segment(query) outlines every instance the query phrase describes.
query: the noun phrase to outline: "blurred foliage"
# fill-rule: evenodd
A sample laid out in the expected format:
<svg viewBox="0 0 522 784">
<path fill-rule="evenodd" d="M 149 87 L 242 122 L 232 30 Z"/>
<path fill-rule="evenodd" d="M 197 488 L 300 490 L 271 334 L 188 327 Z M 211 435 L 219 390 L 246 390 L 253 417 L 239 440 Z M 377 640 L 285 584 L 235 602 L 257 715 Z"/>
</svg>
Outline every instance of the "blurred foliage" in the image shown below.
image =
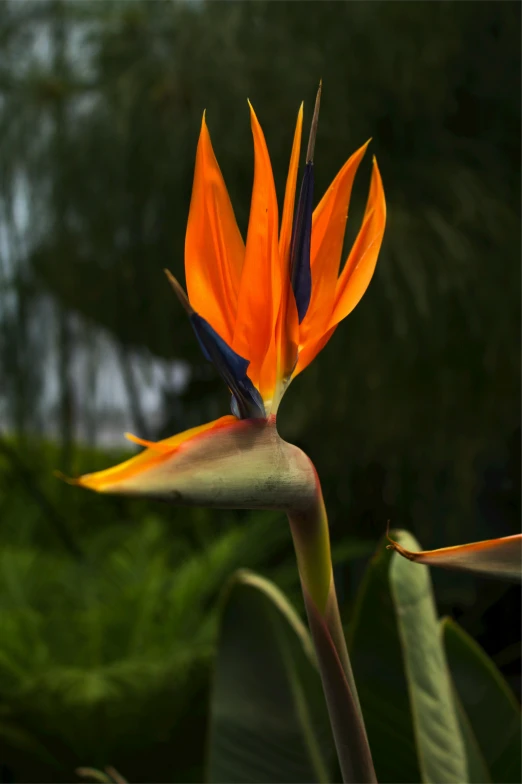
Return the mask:
<svg viewBox="0 0 522 784">
<path fill-rule="evenodd" d="M 203 108 L 243 233 L 247 228 L 253 157 L 246 98 L 251 98 L 266 134 L 279 195 L 283 191 L 296 113 L 303 98 L 308 118 L 319 77 L 324 87 L 316 154 L 317 198 L 350 154 L 371 135 L 388 199 L 388 225 L 378 269 L 367 295 L 310 368 L 291 387 L 280 408 L 281 434 L 310 453 L 321 477 L 337 552 L 359 553 L 383 532 L 387 520 L 413 531 L 427 549 L 516 532 L 520 518 L 520 4 L 507 2 L 429 3 L 220 2 L 160 0 L 5 0 L 0 6 L 0 427 L 0 547 L 4 566 L 0 601 L 16 631 L 3 651 L 9 662 L 24 647 L 17 677 L 3 675 L 0 702 L 15 713 L 10 732 L 18 737 L 45 719 L 52 752 L 69 766 L 119 764 L 124 772 L 154 770 L 156 780 L 171 775 L 172 755 L 167 739 L 184 706 L 191 705 L 176 750 L 176 776 L 198 778 L 201 760 L 191 769 L 206 717 L 208 653 L 212 645 L 213 594 L 232 566 L 261 566 L 296 596 L 295 570 L 287 537 L 272 551 L 271 536 L 283 536 L 283 519 L 253 543 L 250 557 L 241 543 L 253 524 L 249 515 L 177 510 L 124 499 L 99 498 L 55 482 L 53 468 L 73 474 L 110 465 L 121 456 L 98 448 L 114 417 L 98 403 L 98 388 L 107 377 L 107 342 L 111 343 L 132 426 L 143 437 L 165 436 L 227 412 L 228 394 L 205 361 L 161 271 L 167 265 L 183 280 L 183 245 L 197 139 Z M 442 612 L 451 614 L 496 657 L 513 686 L 520 686 L 519 595 L 515 589 L 470 578 L 433 575 Z M 150 631 L 149 665 L 132 684 L 110 667 L 138 673 L 141 659 L 130 643 L 141 605 L 132 573 L 151 601 L 158 584 L 171 591 L 184 557 L 204 574 L 198 612 L 167 633 L 155 619 Z M 158 414 L 149 416 L 142 386 L 153 379 L 153 362 L 184 363 L 186 382 L 182 388 L 156 381 Z M 139 680 L 156 684 L 158 705 L 147 711 L 142 743 L 162 724 L 158 743 L 145 752 L 130 729 L 145 701 Z M 352 606 L 363 567 L 354 559 L 335 570 L 346 619 Z M 355 183 L 345 247 L 357 232 L 369 181 L 370 155 Z M 77 759 L 68 741 L 83 720 L 87 758 Z M 105 706 L 118 705 L 118 721 L 97 722 L 96 693 Z M 66 701 L 77 693 L 91 704 L 84 717 Z M 181 642 L 194 659 L 181 679 Z M 203 553 L 216 560 L 206 574 Z M 180 677 L 171 675 L 178 650 Z M 93 750 L 98 731 L 107 743 Z M 125 654 L 117 646 L 120 638 L 131 646 Z M 22 750 L 10 766 L 23 764 Z M 49 617 L 49 633 L 38 631 Z"/>
<path fill-rule="evenodd" d="M 169 744 L 162 775 L 183 775 L 184 780 L 201 780 L 208 668 L 216 631 L 216 594 L 229 575 L 240 566 L 264 563 L 280 550 L 283 527 L 274 524 L 273 515 L 258 516 L 210 538 L 205 547 L 196 547 L 162 518 L 149 516 L 124 528 L 113 526 L 91 535 L 84 557 L 76 560 L 65 554 L 5 544 L 0 553 L 0 696 L 9 709 L 6 719 L 7 733 L 0 732 L 3 762 L 19 765 L 18 774 L 25 780 L 47 780 L 59 775 L 68 781 L 74 768 L 86 762 L 102 766 L 111 762 L 144 775 L 155 755 L 163 756 L 176 727 L 177 742 Z M 13 734 L 13 727 L 21 727 L 36 740 L 31 744 Z M 196 726 L 200 740 L 187 744 L 186 725 L 189 738 Z M 48 755 L 54 756 L 56 767 L 52 766 Z"/>
</svg>

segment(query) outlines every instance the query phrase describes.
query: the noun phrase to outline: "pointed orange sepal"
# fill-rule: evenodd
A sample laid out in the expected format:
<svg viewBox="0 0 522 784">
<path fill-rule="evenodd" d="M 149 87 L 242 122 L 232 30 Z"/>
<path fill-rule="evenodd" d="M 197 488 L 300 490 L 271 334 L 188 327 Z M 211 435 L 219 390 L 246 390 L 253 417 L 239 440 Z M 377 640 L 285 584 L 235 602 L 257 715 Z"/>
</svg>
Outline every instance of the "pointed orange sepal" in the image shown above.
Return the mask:
<svg viewBox="0 0 522 784">
<path fill-rule="evenodd" d="M 386 205 L 382 181 L 375 157 L 374 156 L 372 176 L 369 195 L 362 225 L 345 265 L 338 280 L 335 293 L 335 304 L 329 326 L 333 327 L 348 315 L 356 306 L 364 294 L 374 273 L 383 238 L 386 221 Z"/>
<path fill-rule="evenodd" d="M 222 174 L 214 154 L 204 115 L 197 150 L 193 188 L 185 242 L 185 266 L 188 295 L 193 308 L 205 318 L 225 341 L 230 344 L 232 340 L 238 303 L 238 295 L 244 259 L 245 250 Z"/>
<path fill-rule="evenodd" d="M 308 311 L 300 327 L 298 362 L 292 375 L 293 379 L 312 362 L 331 337 L 339 320 L 348 314 L 347 304 L 349 296 L 360 298 L 369 283 L 375 267 L 384 229 L 383 208 L 385 217 L 384 195 L 375 159 L 368 201 L 362 227 L 346 264 L 339 277 L 338 276 L 348 210 L 355 175 L 368 146 L 370 140 L 353 154 L 340 171 L 314 212 L 312 236 L 312 297 Z M 354 287 L 349 285 L 352 274 L 356 275 Z M 381 233 L 377 243 L 379 229 Z M 354 268 L 360 265 L 360 271 Z M 356 306 L 354 301 L 350 309 Z"/>
<path fill-rule="evenodd" d="M 303 104 L 300 105 L 294 135 L 287 178 L 279 239 L 279 257 L 281 269 L 281 290 L 280 305 L 275 326 L 274 342 L 267 353 L 261 373 L 261 393 L 263 398 L 270 401 L 270 410 L 275 413 L 284 390 L 285 379 L 289 377 L 295 363 L 297 355 L 299 331 L 298 315 L 294 296 L 290 283 L 290 272 L 289 265 L 298 169 L 301 143 L 303 116 Z"/>
<path fill-rule="evenodd" d="M 311 253 L 312 294 L 308 311 L 300 327 L 300 343 L 303 347 L 310 341 L 314 341 L 325 332 L 334 306 L 336 286 L 339 272 L 346 225 L 353 183 L 359 166 L 369 144 L 367 140 L 349 159 L 338 173 L 313 213 Z"/>
<path fill-rule="evenodd" d="M 264 135 L 253 108 L 249 102 L 255 159 L 254 180 L 244 263 L 239 296 L 236 325 L 232 347 L 240 355 L 250 361 L 248 376 L 258 389 L 266 388 L 266 382 L 261 380 L 261 371 L 264 363 L 272 376 L 276 363 L 275 327 L 279 309 L 281 293 L 281 270 L 279 260 L 278 235 L 278 207 L 271 163 Z M 268 352 L 273 360 L 265 363 Z"/>
<path fill-rule="evenodd" d="M 286 184 L 279 240 L 279 249 L 281 262 L 285 275 L 289 275 L 288 267 L 289 255 L 294 215 L 294 209 L 301 142 L 303 118 L 303 104 L 301 104 L 298 114 L 291 153 L 290 161 Z"/>
</svg>

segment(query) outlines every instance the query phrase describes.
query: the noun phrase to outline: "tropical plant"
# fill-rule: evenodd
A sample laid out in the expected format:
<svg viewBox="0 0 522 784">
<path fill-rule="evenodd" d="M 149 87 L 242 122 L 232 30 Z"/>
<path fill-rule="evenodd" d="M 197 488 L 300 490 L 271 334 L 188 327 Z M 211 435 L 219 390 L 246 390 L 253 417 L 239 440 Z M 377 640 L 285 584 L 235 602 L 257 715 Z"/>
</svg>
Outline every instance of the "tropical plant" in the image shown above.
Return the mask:
<svg viewBox="0 0 522 784">
<path fill-rule="evenodd" d="M 282 397 L 295 377 L 307 367 L 332 336 L 339 322 L 357 306 L 373 275 L 384 232 L 386 209 L 381 177 L 374 157 L 369 195 L 362 223 L 344 266 L 340 267 L 347 215 L 354 178 L 367 144 L 351 156 L 314 210 L 314 153 L 322 85 L 318 87 L 299 197 L 294 210 L 303 114 L 298 113 L 280 226 L 275 187 L 268 150 L 257 116 L 250 105 L 255 158 L 254 182 L 246 245 L 241 238 L 227 190 L 213 151 L 204 115 L 200 134 L 185 245 L 185 261 L 188 295 L 168 271 L 170 282 L 188 316 L 206 360 L 212 362 L 231 393 L 232 414 L 156 443 L 130 435 L 131 440 L 147 448 L 141 454 L 119 465 L 69 481 L 98 492 L 159 498 L 181 505 L 201 505 L 225 508 L 271 509 L 287 512 L 294 543 L 304 600 L 343 780 L 355 782 L 375 782 L 375 772 L 356 686 L 342 628 L 333 575 L 328 524 L 320 484 L 310 458 L 280 438 L 275 417 Z M 492 572 L 505 576 L 520 575 L 520 535 L 498 540 L 416 555 L 393 539 L 390 546 L 401 556 L 458 569 Z M 450 690 L 439 677 L 443 663 L 439 656 L 432 689 L 441 689 L 448 723 Z M 468 776 L 462 748 L 459 761 L 448 774 L 450 781 Z M 457 716 L 446 732 L 456 738 Z"/>
</svg>

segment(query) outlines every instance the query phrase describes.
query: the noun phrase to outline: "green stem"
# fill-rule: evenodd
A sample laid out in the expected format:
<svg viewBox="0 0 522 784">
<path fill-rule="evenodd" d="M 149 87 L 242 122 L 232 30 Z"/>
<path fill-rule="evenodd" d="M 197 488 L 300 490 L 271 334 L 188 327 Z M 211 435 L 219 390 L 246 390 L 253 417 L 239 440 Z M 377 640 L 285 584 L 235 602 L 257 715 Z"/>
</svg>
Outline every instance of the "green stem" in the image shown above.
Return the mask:
<svg viewBox="0 0 522 784">
<path fill-rule="evenodd" d="M 356 687 L 342 627 L 333 577 L 328 523 L 320 486 L 317 480 L 317 491 L 313 502 L 305 509 L 288 513 L 311 635 L 316 652 L 320 674 L 339 760 L 343 781 L 373 784 L 376 780 L 374 768 Z"/>
</svg>

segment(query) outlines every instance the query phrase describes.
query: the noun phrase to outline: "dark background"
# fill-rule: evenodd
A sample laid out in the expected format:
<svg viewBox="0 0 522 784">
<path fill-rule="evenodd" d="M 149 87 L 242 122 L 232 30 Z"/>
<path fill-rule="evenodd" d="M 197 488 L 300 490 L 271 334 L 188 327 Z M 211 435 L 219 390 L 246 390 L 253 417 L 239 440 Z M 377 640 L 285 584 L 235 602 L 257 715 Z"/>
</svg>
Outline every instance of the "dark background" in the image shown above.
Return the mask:
<svg viewBox="0 0 522 784">
<path fill-rule="evenodd" d="M 217 593 L 233 569 L 246 565 L 272 577 L 300 602 L 287 524 L 276 516 L 173 510 L 158 505 L 97 497 L 55 481 L 53 468 L 72 474 L 109 465 L 128 449 L 118 434 L 128 428 L 145 437 L 164 437 L 228 412 L 228 394 L 204 359 L 161 270 L 167 265 L 183 280 L 183 249 L 197 141 L 203 108 L 242 232 L 246 230 L 254 166 L 246 97 L 251 99 L 266 134 L 279 196 L 283 191 L 296 114 L 303 98 L 308 122 L 319 77 L 324 84 L 315 160 L 318 198 L 349 155 L 371 135 L 389 204 L 387 229 L 375 277 L 365 297 L 310 368 L 294 382 L 279 410 L 280 434 L 306 450 L 319 470 L 330 520 L 346 623 L 366 558 L 390 522 L 413 532 L 425 549 L 516 533 L 520 523 L 520 8 L 519 2 L 169 2 L 4 1 L 0 5 L 0 718 L 7 728 L 0 733 L 3 781 L 69 781 L 77 764 L 114 764 L 133 780 L 201 780 Z M 520 597 L 506 584 L 443 573 L 434 575 L 440 612 L 452 614 L 487 649 L 517 691 L 520 686 Z M 346 247 L 358 228 L 369 181 L 371 155 L 361 166 L 352 198 Z"/>
</svg>

